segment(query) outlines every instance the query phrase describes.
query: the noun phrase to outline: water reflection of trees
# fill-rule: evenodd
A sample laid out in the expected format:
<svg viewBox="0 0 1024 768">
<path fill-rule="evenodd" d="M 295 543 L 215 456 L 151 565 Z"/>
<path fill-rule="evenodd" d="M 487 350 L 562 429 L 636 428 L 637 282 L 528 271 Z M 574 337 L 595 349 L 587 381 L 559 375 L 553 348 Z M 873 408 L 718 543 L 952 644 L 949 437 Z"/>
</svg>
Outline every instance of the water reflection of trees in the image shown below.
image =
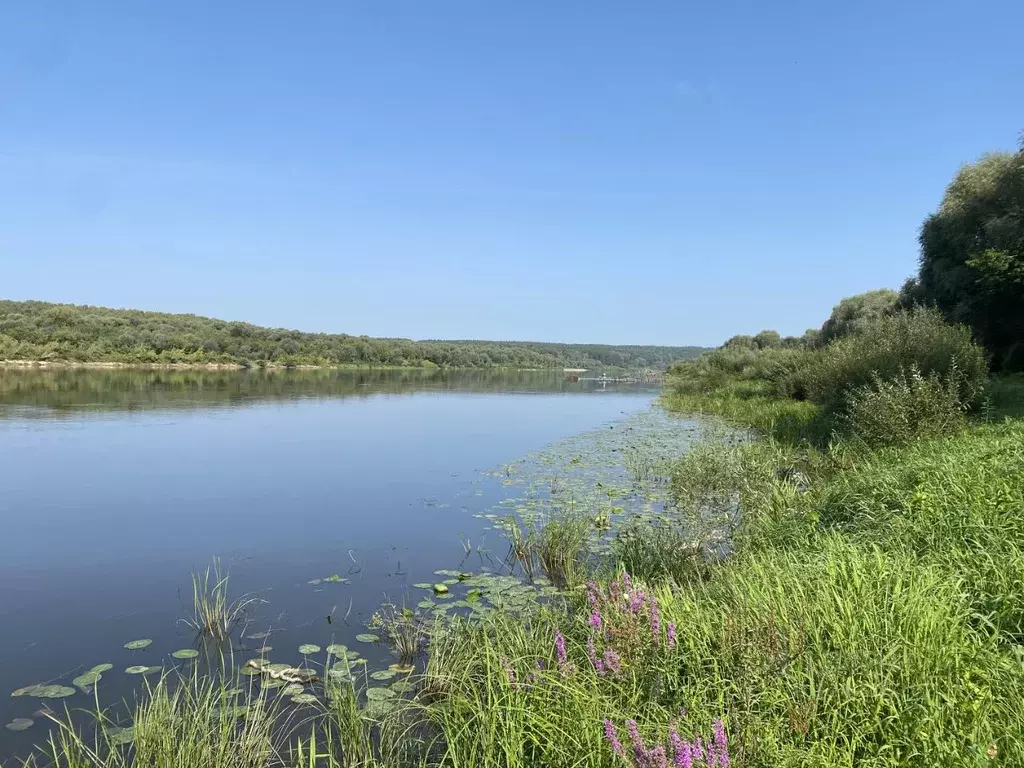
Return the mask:
<svg viewBox="0 0 1024 768">
<path fill-rule="evenodd" d="M 546 371 L 512 371 L 490 370 L 457 371 L 375 370 L 345 371 L 333 370 L 274 370 L 270 371 L 37 369 L 0 369 L 0 406 L 41 408 L 39 415 L 52 415 L 85 408 L 115 410 L 221 407 L 242 406 L 260 401 L 323 398 L 369 397 L 384 394 L 407 394 L 422 391 L 452 390 L 471 392 L 583 392 L 598 386 L 592 382 L 571 381 L 564 373 Z"/>
</svg>

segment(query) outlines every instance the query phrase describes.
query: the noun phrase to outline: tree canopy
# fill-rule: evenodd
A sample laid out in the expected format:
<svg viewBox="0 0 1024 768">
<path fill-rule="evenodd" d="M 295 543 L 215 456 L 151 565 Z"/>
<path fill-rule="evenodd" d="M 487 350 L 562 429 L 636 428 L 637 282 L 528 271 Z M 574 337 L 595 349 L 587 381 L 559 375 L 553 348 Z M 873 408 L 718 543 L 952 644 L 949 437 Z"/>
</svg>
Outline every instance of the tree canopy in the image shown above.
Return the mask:
<svg viewBox="0 0 1024 768">
<path fill-rule="evenodd" d="M 937 306 L 950 320 L 967 324 L 992 355 L 996 366 L 1024 360 L 1020 347 L 1024 342 L 1024 145 L 1015 153 L 992 153 L 961 169 L 947 189 L 939 209 L 925 220 L 919 238 L 921 247 L 919 275 L 904 286 L 903 299 L 905 303 L 919 303 Z"/>
<path fill-rule="evenodd" d="M 825 345 L 838 338 L 862 331 L 874 322 L 890 314 L 899 307 L 899 293 L 889 289 L 879 289 L 844 298 L 834 307 L 829 317 L 824 323 L 816 340 L 818 344 Z"/>
<path fill-rule="evenodd" d="M 211 363 L 342 366 L 374 366 L 555 368 L 570 367 L 586 368 L 663 369 L 676 360 L 697 356 L 703 348 L 690 347 L 474 341 L 415 341 L 276 329 L 185 314 L 173 314 L 28 301 L 0 301 L 0 360 L 53 360 L 142 364 Z"/>
</svg>

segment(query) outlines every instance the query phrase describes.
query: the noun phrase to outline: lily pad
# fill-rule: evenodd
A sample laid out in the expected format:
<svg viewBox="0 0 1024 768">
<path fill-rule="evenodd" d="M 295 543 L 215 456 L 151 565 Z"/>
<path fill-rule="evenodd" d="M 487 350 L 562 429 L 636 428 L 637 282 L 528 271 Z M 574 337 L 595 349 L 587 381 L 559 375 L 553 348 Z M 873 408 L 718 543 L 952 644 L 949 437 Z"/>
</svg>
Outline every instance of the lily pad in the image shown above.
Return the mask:
<svg viewBox="0 0 1024 768">
<path fill-rule="evenodd" d="M 125 643 L 123 647 L 128 650 L 141 650 L 150 646 L 154 642 L 150 639 L 138 639 Z"/>
<path fill-rule="evenodd" d="M 315 695 L 307 693 L 302 693 L 292 696 L 291 702 L 302 705 L 308 705 L 317 703 L 318 699 Z"/>
<path fill-rule="evenodd" d="M 413 585 L 414 588 L 425 589 L 432 589 L 434 584 L 424 582 L 420 582 Z"/>
<path fill-rule="evenodd" d="M 83 691 L 83 693 L 89 693 L 92 686 L 96 685 L 101 678 L 103 674 L 90 670 L 82 674 L 72 680 L 73 685 Z"/>
<path fill-rule="evenodd" d="M 268 678 L 261 678 L 261 688 L 268 689 L 281 688 L 286 686 L 286 682 L 282 679 Z"/>
<path fill-rule="evenodd" d="M 470 572 L 459 572 L 456 577 L 460 581 L 465 581 L 472 578 L 475 575 Z"/>
<path fill-rule="evenodd" d="M 436 594 L 445 594 L 449 592 L 449 587 L 442 583 L 438 583 L 433 585 L 433 588 Z"/>
<path fill-rule="evenodd" d="M 370 701 L 379 701 L 395 697 L 397 694 L 392 690 L 388 688 L 378 687 L 370 687 L 365 692 L 366 698 Z"/>
<path fill-rule="evenodd" d="M 385 670 L 379 670 L 374 672 L 369 675 L 371 679 L 379 681 L 389 680 L 396 676 L 395 670 L 387 669 Z"/>
<path fill-rule="evenodd" d="M 434 608 L 437 604 L 430 600 L 423 600 L 418 603 L 417 607 L 421 609 L 428 610 Z"/>
<path fill-rule="evenodd" d="M 414 691 L 416 687 L 415 684 L 407 680 L 400 680 L 393 683 L 389 688 L 399 694 L 405 694 Z"/>
<path fill-rule="evenodd" d="M 327 646 L 326 651 L 328 654 L 336 656 L 343 656 L 348 652 L 347 646 L 340 644 L 332 644 Z"/>
<path fill-rule="evenodd" d="M 349 580 L 340 576 L 339 574 L 335 573 L 323 579 L 323 582 L 328 583 L 347 583 Z"/>
<path fill-rule="evenodd" d="M 410 664 L 396 664 L 398 663 L 390 665 L 389 669 L 396 673 L 403 674 L 407 674 L 413 672 L 415 669 L 414 665 Z"/>
<path fill-rule="evenodd" d="M 321 647 L 317 645 L 313 644 L 304 644 L 299 646 L 298 650 L 300 654 L 307 655 L 316 654 L 321 651 Z"/>
<path fill-rule="evenodd" d="M 58 685 L 44 685 L 40 684 L 26 687 L 15 690 L 11 695 L 14 696 L 29 696 L 37 698 L 62 698 L 73 695 L 76 692 L 74 688 Z"/>
<path fill-rule="evenodd" d="M 442 582 L 446 585 L 451 586 L 455 585 L 459 583 L 459 579 L 453 578 L 448 578 L 450 579 L 446 579 Z"/>
<path fill-rule="evenodd" d="M 304 688 L 301 684 L 293 683 L 284 687 L 280 694 L 284 696 L 295 696 L 303 693 Z"/>
<path fill-rule="evenodd" d="M 132 675 L 149 675 L 162 671 L 162 667 L 158 666 L 135 665 L 126 668 L 125 673 Z"/>
<path fill-rule="evenodd" d="M 379 642 L 380 638 L 378 635 L 370 633 L 363 633 L 357 635 L 355 639 L 360 642 L 369 643 L 374 643 Z"/>
<path fill-rule="evenodd" d="M 181 649 L 172 653 L 171 656 L 177 659 L 185 660 L 186 659 L 193 659 L 199 656 L 199 651 L 194 649 Z"/>
<path fill-rule="evenodd" d="M 241 674 L 247 676 L 256 676 L 261 674 L 260 670 L 254 667 L 248 666 L 244 666 L 240 671 Z"/>
<path fill-rule="evenodd" d="M 9 723 L 5 725 L 5 728 L 11 731 L 19 732 L 26 730 L 34 725 L 34 721 L 32 719 L 24 718 L 15 718 Z"/>
</svg>

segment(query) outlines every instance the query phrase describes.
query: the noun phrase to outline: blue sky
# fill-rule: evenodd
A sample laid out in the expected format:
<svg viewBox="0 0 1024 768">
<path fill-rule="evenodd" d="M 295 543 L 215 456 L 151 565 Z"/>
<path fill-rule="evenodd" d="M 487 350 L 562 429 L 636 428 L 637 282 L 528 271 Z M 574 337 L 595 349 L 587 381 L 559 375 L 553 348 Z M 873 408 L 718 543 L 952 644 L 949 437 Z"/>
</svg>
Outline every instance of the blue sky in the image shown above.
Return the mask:
<svg viewBox="0 0 1024 768">
<path fill-rule="evenodd" d="M 1024 125 L 1024 2 L 689 2 L 433 0 L 338 2 L 50 2 L 11 0 L 0 6 L 0 296 L 187 312 L 294 328 L 388 336 L 559 340 L 621 343 L 716 344 L 732 334 L 772 327 L 791 334 L 819 324 L 842 296 L 882 286 L 897 287 L 916 268 L 916 231 L 959 166 L 988 150 L 1013 148 Z"/>
</svg>

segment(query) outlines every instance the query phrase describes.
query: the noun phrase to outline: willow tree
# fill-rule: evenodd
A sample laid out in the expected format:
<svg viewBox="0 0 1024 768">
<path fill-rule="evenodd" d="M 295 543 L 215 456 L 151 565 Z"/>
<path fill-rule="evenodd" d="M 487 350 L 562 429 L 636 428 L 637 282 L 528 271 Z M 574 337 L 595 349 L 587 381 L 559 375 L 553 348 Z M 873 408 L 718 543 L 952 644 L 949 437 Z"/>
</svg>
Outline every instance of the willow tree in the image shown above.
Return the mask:
<svg viewBox="0 0 1024 768">
<path fill-rule="evenodd" d="M 939 209 L 925 220 L 919 238 L 921 247 L 919 275 L 904 286 L 903 301 L 935 305 L 952 321 L 967 324 L 992 355 L 996 364 L 1016 368 L 1024 363 L 1024 143 L 1017 153 L 992 153 L 961 169 L 947 189 Z"/>
</svg>

